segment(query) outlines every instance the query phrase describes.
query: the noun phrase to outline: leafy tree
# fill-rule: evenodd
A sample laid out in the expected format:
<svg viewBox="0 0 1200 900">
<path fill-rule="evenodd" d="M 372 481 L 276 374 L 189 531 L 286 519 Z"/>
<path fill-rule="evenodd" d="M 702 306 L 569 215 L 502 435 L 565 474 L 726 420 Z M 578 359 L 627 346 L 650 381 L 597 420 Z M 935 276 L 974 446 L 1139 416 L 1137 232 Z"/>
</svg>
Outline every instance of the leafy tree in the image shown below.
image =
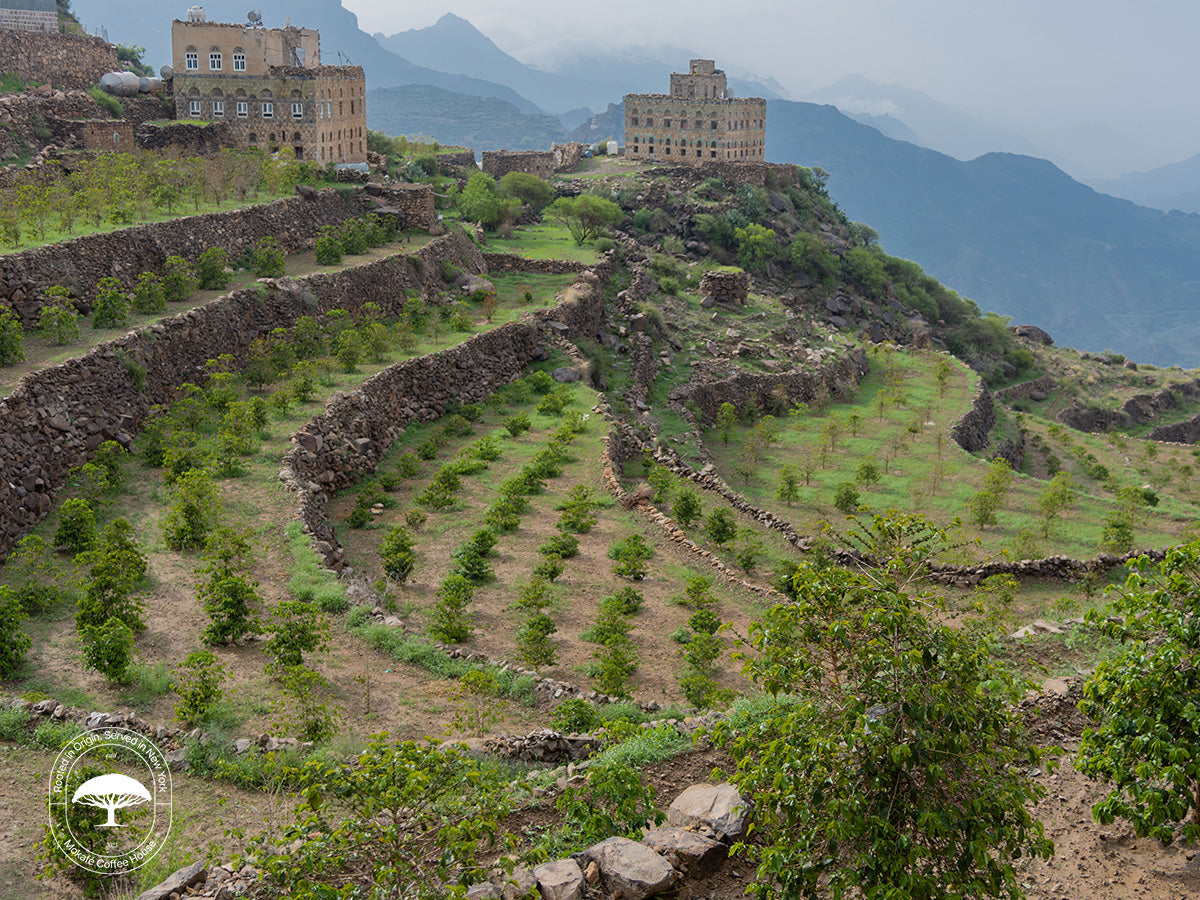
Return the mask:
<svg viewBox="0 0 1200 900">
<path fill-rule="evenodd" d="M 327 680 L 317 672 L 303 665 L 295 664 L 276 672 L 281 689 L 289 701 L 286 726 L 299 740 L 317 742 L 322 741 L 336 733 L 339 717 L 324 698 L 322 692 L 328 685 Z"/>
<path fill-rule="evenodd" d="M 191 268 L 182 257 L 171 255 L 165 260 L 162 278 L 162 284 L 164 297 L 167 302 L 181 302 L 187 299 L 199 287 L 199 280 Z"/>
<path fill-rule="evenodd" d="M 388 533 L 381 542 L 379 550 L 381 564 L 387 576 L 403 584 L 411 574 L 415 565 L 415 556 L 413 540 L 410 532 L 402 526 L 396 525 Z"/>
<path fill-rule="evenodd" d="M 429 631 L 440 640 L 456 643 L 467 640 L 474 632 L 474 622 L 467 608 L 473 596 L 474 586 L 468 578 L 458 573 L 451 573 L 443 580 L 436 593 L 436 602 Z"/>
<path fill-rule="evenodd" d="M 654 490 L 651 500 L 656 504 L 663 504 L 669 500 L 674 486 L 674 479 L 671 473 L 665 466 L 655 465 L 647 477 L 648 482 Z"/>
<path fill-rule="evenodd" d="M 733 539 L 737 533 L 737 525 L 733 515 L 727 508 L 719 508 L 712 511 L 705 521 L 705 529 L 709 537 L 716 545 L 721 546 Z"/>
<path fill-rule="evenodd" d="M 748 270 L 759 270 L 777 253 L 775 231 L 752 222 L 743 227 L 735 228 L 735 237 L 738 247 L 737 254 L 739 265 Z"/>
<path fill-rule="evenodd" d="M 46 299 L 39 312 L 38 326 L 51 342 L 58 345 L 73 343 L 79 336 L 78 321 L 80 317 L 73 304 L 73 296 L 67 288 L 55 285 L 46 290 Z"/>
<path fill-rule="evenodd" d="M 938 608 L 933 595 L 910 596 L 907 590 L 928 572 L 929 544 L 896 545 L 915 538 L 910 522 L 878 518 L 859 533 L 877 564 L 863 573 L 802 562 L 789 580 L 792 602 L 775 606 L 750 627 L 744 649 L 749 656 L 743 671 L 776 702 L 769 713 L 741 733 L 719 726 L 716 737 L 742 762 L 732 780 L 754 805 L 760 836 L 747 850 L 758 863 L 758 881 L 750 890 L 760 898 L 861 896 L 867 898 L 1018 897 L 1022 894 L 1014 861 L 1024 856 L 1050 857 L 1054 847 L 1027 808 L 1046 793 L 1027 773 L 1045 754 L 1028 743 L 1014 709 L 1023 690 L 978 642 L 960 630 L 932 622 L 921 610 Z"/>
<path fill-rule="evenodd" d="M 1043 538 L 1049 538 L 1057 518 L 1072 505 L 1077 494 L 1071 474 L 1067 472 L 1058 472 L 1038 498 L 1038 508 L 1041 515 L 1041 530 Z"/>
<path fill-rule="evenodd" d="M 557 652 L 551 637 L 557 630 L 555 623 L 546 613 L 539 611 L 527 619 L 517 631 L 517 656 L 524 664 L 536 669 L 555 664 L 557 657 Z"/>
<path fill-rule="evenodd" d="M 93 303 L 93 327 L 99 329 L 123 327 L 127 325 L 131 306 L 129 299 L 125 294 L 118 279 L 111 276 L 101 279 L 97 284 L 95 297 Z"/>
<path fill-rule="evenodd" d="M 654 555 L 653 551 L 640 534 L 632 534 L 624 540 L 613 544 L 608 550 L 608 557 L 617 562 L 613 569 L 614 573 L 622 577 L 638 580 L 643 579 L 647 573 L 645 563 Z"/>
<path fill-rule="evenodd" d="M 289 668 L 304 665 L 304 653 L 321 652 L 326 650 L 331 626 L 315 605 L 301 600 L 285 600 L 277 604 L 273 612 L 269 631 L 270 635 L 264 645 L 264 650 L 273 658 L 267 669 L 280 676 Z"/>
<path fill-rule="evenodd" d="M 539 212 L 549 205 L 554 198 L 554 189 L 549 183 L 531 173 L 517 172 L 509 172 L 500 179 L 498 187 L 500 195 L 504 197 L 515 198 Z"/>
<path fill-rule="evenodd" d="M 1080 710 L 1100 723 L 1097 728 L 1085 730 L 1076 762 L 1078 771 L 1113 785 L 1113 789 L 1093 810 L 1098 821 L 1107 825 L 1119 817 L 1132 823 L 1137 836 L 1149 836 L 1168 843 L 1175 838 L 1175 823 L 1182 823 L 1181 836 L 1190 843 L 1200 839 L 1200 724 L 1194 699 L 1200 694 L 1200 574 L 1200 542 L 1169 549 L 1161 564 L 1142 556 L 1130 564 L 1134 570 L 1111 603 L 1112 615 L 1089 612 L 1088 622 L 1125 646 L 1118 655 L 1101 661 L 1085 686 Z"/>
<path fill-rule="evenodd" d="M 684 527 L 688 527 L 703 515 L 702 505 L 696 492 L 689 487 L 682 487 L 676 496 L 671 509 L 672 517 Z"/>
<path fill-rule="evenodd" d="M 302 772 L 295 823 L 278 834 L 274 829 L 253 840 L 249 848 L 266 879 L 284 895 L 299 900 L 318 900 L 347 892 L 429 900 L 445 895 L 443 886 L 450 883 L 463 887 L 486 880 L 486 866 L 476 859 L 480 849 L 496 838 L 511 792 L 504 781 L 491 775 L 467 753 L 432 743 L 398 742 L 378 734 L 354 760 L 329 766 L 306 767 Z"/>
<path fill-rule="evenodd" d="M 817 235 L 802 231 L 797 234 L 787 249 L 788 259 L 794 268 L 810 276 L 814 281 L 826 286 L 831 285 L 837 276 L 838 262 L 829 249 Z"/>
<path fill-rule="evenodd" d="M 799 477 L 794 466 L 789 464 L 781 468 L 775 495 L 776 499 L 782 500 L 789 506 L 799 499 Z"/>
<path fill-rule="evenodd" d="M 619 206 L 610 200 L 587 194 L 582 194 L 577 197 L 560 197 L 546 209 L 546 216 L 566 227 L 578 245 L 599 237 L 622 220 L 623 214 Z"/>
<path fill-rule="evenodd" d="M 80 629 L 83 646 L 83 661 L 85 667 L 98 672 L 114 683 L 125 684 L 131 679 L 132 656 L 134 641 L 134 631 L 120 618 L 113 616 L 97 627 L 88 626 Z"/>
<path fill-rule="evenodd" d="M 0 586 L 0 678 L 6 679 L 13 676 L 31 645 L 31 637 L 23 630 L 22 625 L 27 616 L 18 593 L 8 586 Z"/>
<path fill-rule="evenodd" d="M 226 676 L 226 669 L 209 650 L 190 652 L 183 663 L 174 668 L 170 688 L 179 698 L 175 707 L 175 719 L 189 727 L 202 721 L 223 696 L 222 684 Z"/>
<path fill-rule="evenodd" d="M 11 365 L 25 359 L 24 348 L 24 333 L 19 318 L 10 311 L 0 312 L 0 366 Z"/>
<path fill-rule="evenodd" d="M 277 238 L 273 236 L 261 237 L 256 243 L 251 254 L 251 269 L 258 278 L 278 278 L 284 276 L 286 258 Z"/>
<path fill-rule="evenodd" d="M 337 228 L 331 225 L 321 227 L 315 243 L 316 262 L 320 265 L 340 265 L 343 260 L 344 249 Z"/>
<path fill-rule="evenodd" d="M 230 263 L 228 254 L 222 247 L 210 247 L 201 253 L 196 262 L 195 273 L 198 288 L 202 290 L 223 290 L 228 287 L 230 280 L 230 274 L 228 270 Z"/>
<path fill-rule="evenodd" d="M 717 416 L 717 427 L 720 431 L 723 443 L 727 446 L 732 430 L 737 424 L 737 411 L 732 403 L 726 402 L 721 404 Z"/>
<path fill-rule="evenodd" d="M 508 201 L 498 194 L 495 179 L 486 173 L 478 171 L 470 176 L 459 200 L 459 204 L 465 219 L 478 222 L 485 228 L 492 229 L 508 218 L 519 201 Z"/>
<path fill-rule="evenodd" d="M 53 539 L 54 546 L 66 549 L 79 554 L 94 546 L 97 533 L 95 515 L 88 501 L 80 498 L 70 498 L 64 501 L 60 509 L 59 520 Z"/>
<path fill-rule="evenodd" d="M 218 526 L 206 541 L 205 560 L 209 563 L 201 572 L 204 576 L 198 587 L 198 599 L 211 621 L 202 634 L 202 640 L 207 644 L 227 644 L 257 631 L 260 626 L 253 609 L 263 602 L 258 590 L 258 584 L 249 577 L 249 563 L 251 551 L 248 532 L 240 533 L 226 526 Z"/>
<path fill-rule="evenodd" d="M 142 272 L 139 276 L 134 292 L 132 303 L 133 310 L 141 314 L 150 314 L 166 310 L 166 302 L 162 286 L 162 278 L 154 272 Z"/>
<path fill-rule="evenodd" d="M 881 474 L 880 467 L 877 461 L 871 457 L 862 461 L 857 468 L 855 479 L 856 483 L 862 485 L 869 490 L 881 480 Z"/>
<path fill-rule="evenodd" d="M 217 524 L 221 515 L 221 502 L 210 474 L 202 469 L 191 468 L 181 474 L 171 486 L 170 490 L 173 501 L 164 519 L 163 526 L 164 541 L 169 548 L 179 550 L 203 547 L 210 532 Z"/>
<path fill-rule="evenodd" d="M 835 508 L 849 515 L 858 509 L 860 502 L 859 494 L 856 485 L 850 482 L 841 482 L 836 489 L 833 501 Z"/>
<path fill-rule="evenodd" d="M 144 630 L 145 624 L 141 617 L 144 606 L 141 600 L 133 596 L 133 591 L 145 578 L 147 570 L 147 559 L 135 540 L 132 526 L 123 518 L 117 518 L 105 527 L 93 549 L 87 551 L 83 558 L 89 566 L 88 581 L 78 604 L 76 623 L 81 635 L 89 628 L 101 628 L 112 618 L 118 618 L 136 633 Z"/>
</svg>

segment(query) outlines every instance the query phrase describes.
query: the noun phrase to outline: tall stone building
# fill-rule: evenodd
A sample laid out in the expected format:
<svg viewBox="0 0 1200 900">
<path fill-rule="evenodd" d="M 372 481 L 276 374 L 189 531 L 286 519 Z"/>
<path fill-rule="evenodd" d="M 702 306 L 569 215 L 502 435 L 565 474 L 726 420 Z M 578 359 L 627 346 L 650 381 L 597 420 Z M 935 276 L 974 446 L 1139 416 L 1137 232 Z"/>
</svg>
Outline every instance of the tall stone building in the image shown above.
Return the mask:
<svg viewBox="0 0 1200 900">
<path fill-rule="evenodd" d="M 56 0 L 0 0 L 0 29 L 28 31 L 58 32 L 58 18 Z"/>
<path fill-rule="evenodd" d="M 319 35 L 316 30 L 296 27 L 266 28 L 255 21 L 245 25 L 210 22 L 197 15 L 172 23 L 173 88 L 177 119 L 202 119 L 226 124 L 236 145 L 274 151 L 290 146 L 299 158 L 320 164 L 366 163 L 365 75 L 361 66 L 327 66 L 320 63 Z"/>
<path fill-rule="evenodd" d="M 631 159 L 664 163 L 700 164 L 706 161 L 764 161 L 766 102 L 763 98 L 734 98 L 729 95 L 724 71 L 716 69 L 714 60 L 690 60 L 689 72 L 670 75 L 670 94 L 627 94 L 624 99 L 626 156 Z"/>
</svg>

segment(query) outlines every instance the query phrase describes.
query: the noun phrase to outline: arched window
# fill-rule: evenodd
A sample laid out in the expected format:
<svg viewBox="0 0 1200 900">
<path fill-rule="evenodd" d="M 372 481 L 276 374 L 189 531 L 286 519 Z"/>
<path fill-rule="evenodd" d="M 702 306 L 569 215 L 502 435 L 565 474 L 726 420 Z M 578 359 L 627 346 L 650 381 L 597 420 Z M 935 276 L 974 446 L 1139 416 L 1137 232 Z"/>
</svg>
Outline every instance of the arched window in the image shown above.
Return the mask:
<svg viewBox="0 0 1200 900">
<path fill-rule="evenodd" d="M 235 47 L 232 52 L 232 63 L 234 72 L 246 72 L 246 55 L 243 47 Z"/>
</svg>

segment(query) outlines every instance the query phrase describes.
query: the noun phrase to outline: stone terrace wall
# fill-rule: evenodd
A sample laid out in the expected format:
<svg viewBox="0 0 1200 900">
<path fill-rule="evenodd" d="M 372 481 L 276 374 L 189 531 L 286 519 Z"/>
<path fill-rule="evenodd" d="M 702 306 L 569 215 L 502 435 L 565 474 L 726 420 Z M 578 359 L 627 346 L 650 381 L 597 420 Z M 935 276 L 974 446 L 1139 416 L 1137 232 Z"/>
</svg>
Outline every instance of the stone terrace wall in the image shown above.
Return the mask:
<svg viewBox="0 0 1200 900">
<path fill-rule="evenodd" d="M 136 142 L 139 147 L 149 150 L 160 150 L 170 147 L 177 148 L 186 154 L 208 156 L 218 153 L 222 148 L 234 146 L 230 131 L 226 124 L 216 122 L 201 126 L 182 121 L 161 125 L 142 125 L 136 132 Z"/>
<path fill-rule="evenodd" d="M 561 274 L 582 272 L 589 268 L 588 264 L 564 260 L 537 260 L 527 259 L 513 254 L 485 252 L 483 256 L 490 272 L 499 273 L 516 271 L 539 274 Z"/>
<path fill-rule="evenodd" d="M 188 217 L 101 234 L 96 234 L 0 257 L 0 307 L 10 306 L 27 327 L 35 324 L 42 304 L 41 291 L 57 283 L 69 284 L 85 305 L 89 303 L 97 282 L 105 276 L 117 276 L 126 290 L 132 290 L 141 271 L 161 271 L 167 256 L 178 255 L 193 261 L 208 247 L 223 247 L 234 260 L 240 257 L 264 236 L 277 236 L 284 251 L 291 252 L 309 247 L 320 226 L 339 223 L 362 214 L 366 209 L 360 196 L 346 197 L 333 188 L 233 211 Z"/>
<path fill-rule="evenodd" d="M 544 179 L 553 177 L 556 163 L 555 154 L 549 151 L 483 151 L 482 156 L 482 170 L 498 180 L 510 172 L 526 172 Z"/>
<path fill-rule="evenodd" d="M 436 157 L 440 167 L 445 171 L 467 167 L 474 169 L 477 166 L 474 151 L 469 149 L 467 150 L 450 153 L 438 154 Z"/>
<path fill-rule="evenodd" d="M 584 145 L 579 142 L 573 141 L 563 144 L 553 144 L 551 151 L 554 157 L 554 172 L 568 172 L 574 169 L 584 158 Z"/>
<path fill-rule="evenodd" d="M 102 441 L 112 439 L 127 445 L 152 405 L 170 402 L 180 383 L 200 380 L 198 369 L 205 360 L 226 352 L 239 356 L 252 340 L 277 327 L 289 327 L 300 315 L 315 315 L 337 307 L 354 310 L 373 300 L 388 313 L 397 313 L 405 300 L 405 288 L 415 288 L 429 295 L 441 287 L 438 273 L 443 259 L 476 274 L 484 269 L 478 250 L 460 230 L 427 244 L 413 255 L 423 261 L 418 266 L 402 255 L 332 274 L 265 282 L 263 290 L 251 289 L 235 292 L 204 306 L 100 345 L 84 356 L 26 377 L 14 393 L 0 402 L 0 554 L 6 554 L 18 539 L 48 513 L 54 495 L 72 467 L 82 464 Z M 145 368 L 144 387 L 138 390 L 132 368 Z"/>
<path fill-rule="evenodd" d="M 990 440 L 990 433 L 995 424 L 993 397 L 981 381 L 971 407 L 950 429 L 951 438 L 965 450 L 972 453 L 980 451 L 987 447 Z"/>
<path fill-rule="evenodd" d="M 25 81 L 39 82 L 66 88 L 85 88 L 98 82 L 102 75 L 118 68 L 118 64 L 115 47 L 96 36 L 0 30 L 0 70 L 13 73 Z"/>
<path fill-rule="evenodd" d="M 602 326 L 604 306 L 600 285 L 610 269 L 605 265 L 582 274 L 579 281 L 565 292 L 556 308 L 534 311 L 516 321 L 475 336 L 459 345 L 428 356 L 401 362 L 372 377 L 354 391 L 334 397 L 322 412 L 293 435 L 294 448 L 285 458 L 280 477 L 298 496 L 298 515 L 325 564 L 339 571 L 345 566 L 345 555 L 327 515 L 328 502 L 335 492 L 350 485 L 372 472 L 408 424 L 439 419 L 450 403 L 475 403 L 519 376 L 531 361 L 547 358 L 546 343 L 568 335 L 596 339 Z"/>
<path fill-rule="evenodd" d="M 740 410 L 753 401 L 761 410 L 770 408 L 773 394 L 782 389 L 787 395 L 790 403 L 809 402 L 816 396 L 818 386 L 822 386 L 834 397 L 847 385 L 857 385 L 868 369 L 866 354 L 860 347 L 838 360 L 811 370 L 800 370 L 776 374 L 762 374 L 740 373 L 718 381 L 685 385 L 672 391 L 668 397 L 676 408 L 699 408 L 701 421 L 696 424 L 710 424 L 715 422 L 720 406 L 727 401 Z"/>
</svg>

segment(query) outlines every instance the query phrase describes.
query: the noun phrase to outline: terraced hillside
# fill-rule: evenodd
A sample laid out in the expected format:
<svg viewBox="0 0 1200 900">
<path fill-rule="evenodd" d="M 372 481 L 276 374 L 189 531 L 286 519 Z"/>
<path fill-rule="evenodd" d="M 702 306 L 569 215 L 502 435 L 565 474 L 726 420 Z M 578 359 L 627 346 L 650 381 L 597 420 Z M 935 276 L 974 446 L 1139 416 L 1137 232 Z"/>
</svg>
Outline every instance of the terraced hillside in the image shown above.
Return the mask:
<svg viewBox="0 0 1200 900">
<path fill-rule="evenodd" d="M 214 862 L 236 862 L 225 879 L 262 896 L 345 896 L 372 880 L 399 897 L 482 881 L 493 864 L 528 867 L 560 859 L 612 834 L 637 837 L 686 785 L 719 769 L 768 816 L 732 860 L 702 876 L 672 856 L 685 890 L 732 898 L 757 881 L 796 892 L 784 869 L 867 889 L 875 878 L 953 878 L 916 858 L 876 870 L 852 854 L 816 863 L 830 808 L 807 796 L 817 826 L 789 818 L 808 776 L 772 783 L 766 771 L 884 771 L 907 783 L 905 809 L 936 809 L 960 833 L 996 814 L 980 860 L 998 859 L 999 883 L 1034 896 L 1058 896 L 1056 863 L 1022 811 L 1032 810 L 1074 851 L 1102 839 L 1084 818 L 1103 790 L 1073 771 L 1085 721 L 1074 709 L 1081 677 L 1118 652 L 1102 588 L 1125 579 L 1134 555 L 1192 539 L 1191 447 L 1146 441 L 1143 421 L 1099 436 L 1063 424 L 1057 393 L 1090 381 L 1124 404 L 1128 368 L 1020 342 L 1004 324 L 874 245 L 869 228 L 846 221 L 812 173 L 792 167 L 738 166 L 699 173 L 598 164 L 586 177 L 556 180 L 559 197 L 615 197 L 620 219 L 604 239 L 574 242 L 566 215 L 525 206 L 495 233 L 469 221 L 465 201 L 443 213 L 448 235 L 369 218 L 321 234 L 379 245 L 331 264 L 327 244 L 289 254 L 282 276 L 235 272 L 226 292 L 199 293 L 139 320 L 116 341 L 91 331 L 59 351 L 32 333 L 0 414 L 41 441 L 4 447 L 14 503 L 2 587 L 13 659 L 0 735 L 19 795 L 3 802 L 10 830 L 0 857 L 0 894 L 28 895 L 45 813 L 39 774 L 93 711 L 126 711 L 120 723 L 154 733 L 175 766 L 177 824 L 168 847 L 134 875 L 89 886 L 113 896 L 150 887 L 213 844 Z M 1124 842 L 1112 851 L 1119 864 L 1146 866 L 1148 897 L 1196 881 L 1185 858 Z M 914 840 L 938 860 L 954 848 L 885 815 L 873 834 Z M 59 859 L 44 895 L 75 896 L 90 887 Z M 821 796 L 872 797 L 870 785 L 830 774 Z M 875 751 L 880 721 L 895 744 L 935 748 L 907 757 Z M 1063 746 L 1070 761 L 1051 787 L 1041 751 Z M 1021 692 L 1050 675 L 1059 677 L 1035 703 Z M 383 812 L 407 822 L 404 836 L 380 826 Z M 1189 384 L 1190 374 L 1168 372 L 1152 387 Z M 604 873 L 588 890 L 610 897 L 617 886 Z M 1007 828 L 1020 859 L 995 849 Z M 925 766 L 950 772 L 942 795 Z M 221 877 L 212 867 L 204 891 L 216 897 Z M 862 747 L 857 768 L 837 754 Z"/>
</svg>

